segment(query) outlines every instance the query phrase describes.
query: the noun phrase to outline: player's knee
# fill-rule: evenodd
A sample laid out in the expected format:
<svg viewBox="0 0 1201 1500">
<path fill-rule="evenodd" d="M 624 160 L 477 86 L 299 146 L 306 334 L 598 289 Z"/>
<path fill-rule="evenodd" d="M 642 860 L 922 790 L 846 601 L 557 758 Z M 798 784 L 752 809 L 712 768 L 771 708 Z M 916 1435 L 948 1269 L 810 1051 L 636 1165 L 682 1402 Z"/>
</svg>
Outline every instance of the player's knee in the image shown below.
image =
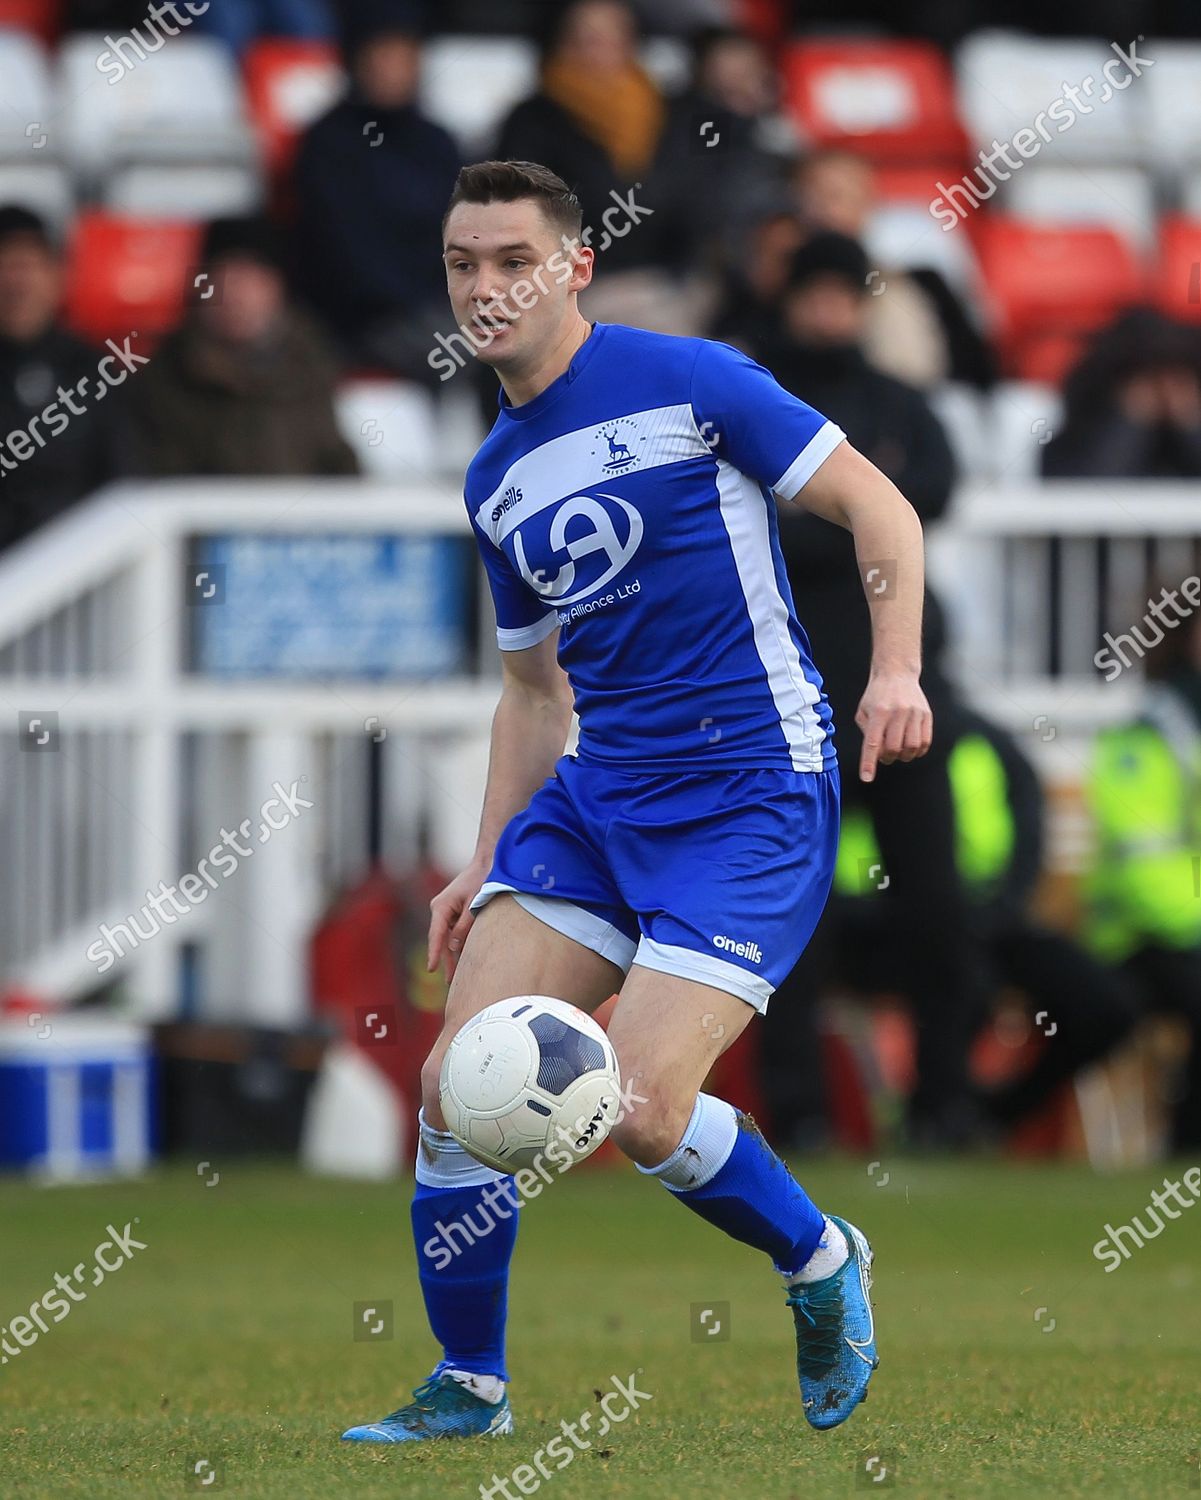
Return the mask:
<svg viewBox="0 0 1201 1500">
<path fill-rule="evenodd" d="M 658 1166 L 676 1150 L 683 1136 L 691 1112 L 692 1100 L 685 1106 L 674 1100 L 660 1096 L 648 1086 L 638 1085 L 638 1093 L 653 1096 L 640 1103 L 636 1103 L 613 1128 L 612 1138 L 624 1154 L 641 1166 L 648 1167 Z"/>
</svg>

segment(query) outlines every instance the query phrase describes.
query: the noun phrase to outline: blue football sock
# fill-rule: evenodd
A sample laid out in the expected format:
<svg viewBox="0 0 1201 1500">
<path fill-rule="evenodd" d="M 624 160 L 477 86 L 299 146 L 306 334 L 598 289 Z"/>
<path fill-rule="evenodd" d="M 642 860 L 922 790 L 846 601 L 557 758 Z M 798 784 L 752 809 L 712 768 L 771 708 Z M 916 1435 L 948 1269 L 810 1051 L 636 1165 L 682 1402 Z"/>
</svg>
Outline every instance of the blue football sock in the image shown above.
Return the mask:
<svg viewBox="0 0 1201 1500">
<path fill-rule="evenodd" d="M 431 1331 L 444 1349 L 439 1368 L 508 1379 L 505 1363 L 505 1336 L 509 1266 L 516 1240 L 519 1203 L 512 1179 L 476 1163 L 448 1134 L 431 1130 L 422 1121 L 417 1183 L 411 1209 L 419 1278 Z"/>
<path fill-rule="evenodd" d="M 792 1276 L 810 1259 L 825 1230 L 825 1219 L 750 1119 L 719 1099 L 701 1093 L 680 1145 L 670 1158 L 656 1167 L 638 1169 L 657 1178 L 686 1206 L 733 1237 L 766 1252 L 779 1272 Z"/>
</svg>

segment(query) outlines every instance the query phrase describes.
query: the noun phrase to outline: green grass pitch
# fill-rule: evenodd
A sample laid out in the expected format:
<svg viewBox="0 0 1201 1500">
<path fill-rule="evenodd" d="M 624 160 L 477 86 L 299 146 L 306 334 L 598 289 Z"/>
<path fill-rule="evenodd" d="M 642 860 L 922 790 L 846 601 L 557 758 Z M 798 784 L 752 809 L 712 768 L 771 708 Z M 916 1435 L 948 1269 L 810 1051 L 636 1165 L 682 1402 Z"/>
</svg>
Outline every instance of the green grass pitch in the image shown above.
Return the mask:
<svg viewBox="0 0 1201 1500">
<path fill-rule="evenodd" d="M 1091 1253 L 1107 1222 L 1126 1224 L 1173 1168 L 1098 1178 L 1083 1168 L 895 1160 L 876 1166 L 841 1160 L 797 1167 L 819 1203 L 860 1223 L 877 1249 L 876 1308 L 882 1362 L 867 1403 L 843 1429 L 820 1435 L 805 1426 L 794 1381 L 791 1321 L 767 1262 L 699 1221 L 631 1170 L 574 1172 L 525 1209 L 513 1286 L 510 1351 L 516 1431 L 510 1440 L 393 1448 L 340 1445 L 342 1427 L 386 1414 L 427 1372 L 436 1356 L 422 1319 L 408 1229 L 408 1185 L 335 1184 L 271 1166 L 214 1163 L 221 1180 L 176 1167 L 141 1182 L 55 1190 L 0 1180 L 0 1324 L 19 1314 L 127 1220 L 147 1246 L 0 1370 L 0 1495 L 101 1500 L 208 1493 L 268 1500 L 478 1497 L 481 1483 L 531 1461 L 564 1419 L 575 1422 L 617 1375 L 651 1396 L 638 1412 L 539 1486 L 553 1500 L 820 1500 L 894 1488 L 900 1496 L 1161 1496 L 1198 1491 L 1201 1431 L 1201 1207 L 1189 1210 L 1109 1275 Z M 355 1304 L 393 1303 L 392 1337 L 355 1341 Z M 700 1334 L 693 1304 L 713 1304 L 721 1335 Z"/>
</svg>

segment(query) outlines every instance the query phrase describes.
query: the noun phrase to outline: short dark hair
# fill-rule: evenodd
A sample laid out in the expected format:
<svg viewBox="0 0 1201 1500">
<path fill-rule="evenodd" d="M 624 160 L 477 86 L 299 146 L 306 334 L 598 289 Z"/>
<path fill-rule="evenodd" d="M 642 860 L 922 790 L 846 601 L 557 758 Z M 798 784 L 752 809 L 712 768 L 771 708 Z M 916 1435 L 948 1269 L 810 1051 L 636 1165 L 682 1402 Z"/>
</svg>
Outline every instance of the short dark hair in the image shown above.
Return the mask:
<svg viewBox="0 0 1201 1500">
<path fill-rule="evenodd" d="M 47 252 L 54 253 L 56 247 L 46 223 L 40 216 L 21 205 L 8 204 L 0 207 L 0 244 L 15 238 L 29 238 L 39 243 Z"/>
<path fill-rule="evenodd" d="M 524 161 L 489 160 L 464 166 L 459 173 L 443 221 L 443 232 L 451 212 L 462 202 L 484 204 L 497 201 L 510 203 L 526 199 L 537 200 L 547 219 L 570 239 L 578 239 L 582 233 L 583 213 L 579 198 L 562 178 L 542 164 Z"/>
</svg>

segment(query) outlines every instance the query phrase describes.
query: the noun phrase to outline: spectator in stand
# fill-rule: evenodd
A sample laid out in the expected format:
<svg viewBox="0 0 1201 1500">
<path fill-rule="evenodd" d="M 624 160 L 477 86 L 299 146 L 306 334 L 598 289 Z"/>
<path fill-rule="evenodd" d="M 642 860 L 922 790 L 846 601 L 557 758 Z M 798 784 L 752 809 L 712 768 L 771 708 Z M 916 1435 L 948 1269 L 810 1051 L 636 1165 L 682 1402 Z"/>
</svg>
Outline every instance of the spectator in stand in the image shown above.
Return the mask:
<svg viewBox="0 0 1201 1500">
<path fill-rule="evenodd" d="M 1182 1153 L 1201 1149 L 1201 904 L 1196 895 L 1201 848 L 1201 623 L 1196 613 L 1182 624 L 1178 618 L 1165 631 L 1154 625 L 1161 639 L 1144 656 L 1149 685 L 1141 715 L 1133 722 L 1105 730 L 1097 738 L 1087 789 L 1096 835 L 1092 866 L 1086 882 L 1088 909 L 1086 935 L 1094 952 L 1105 962 L 1121 968 L 1138 986 L 1145 1011 L 1173 1015 L 1185 1022 L 1189 1041 L 1172 1107 L 1170 1149 Z"/>
<path fill-rule="evenodd" d="M 119 473 L 117 419 L 124 397 L 111 393 L 103 405 L 88 398 L 99 387 L 98 353 L 63 329 L 58 320 L 63 288 L 63 270 L 58 250 L 41 219 L 23 207 L 9 206 L 0 211 L 0 548 L 22 538 Z M 42 413 L 55 402 L 56 414 L 46 419 Z"/>
<path fill-rule="evenodd" d="M 139 471 L 155 476 L 210 475 L 284 476 L 299 475 L 344 475 L 358 472 L 355 456 L 337 429 L 333 405 L 336 369 L 324 343 L 305 317 L 289 306 L 273 229 L 257 219 L 216 220 L 207 231 L 203 257 L 206 278 L 183 326 L 165 341 L 133 388 L 134 450 Z"/>
<path fill-rule="evenodd" d="M 239 57 L 251 43 L 260 37 L 281 37 L 316 40 L 331 40 L 336 34 L 336 20 L 329 0 L 217 0 L 195 18 L 195 30 L 217 36 Z"/>
<path fill-rule="evenodd" d="M 777 345 L 779 333 L 780 306 L 795 255 L 806 235 L 790 206 L 779 201 L 754 219 L 742 234 L 740 248 L 723 270 L 723 287 L 708 331 L 710 336 L 733 344 L 750 354 Z"/>
<path fill-rule="evenodd" d="M 956 867 L 946 728 L 954 696 L 940 669 L 941 614 L 927 593 L 923 685 L 939 728 L 931 753 L 914 763 L 882 767 L 873 782 L 864 784 L 857 774 L 863 739 L 854 717 L 869 674 L 871 651 L 870 619 L 851 534 L 798 508 L 779 508 L 780 539 L 788 574 L 833 711 L 845 805 L 865 805 L 875 829 L 904 946 L 900 956 L 918 1027 L 918 1082 L 910 1103 L 910 1136 L 916 1146 L 951 1147 L 967 1144 L 977 1122 L 966 1069 L 971 1036 L 988 1002 L 980 953 L 971 935 L 966 895 Z M 950 497 L 955 468 L 946 437 L 922 394 L 870 366 L 862 350 L 872 298 L 867 286 L 868 257 L 854 240 L 823 232 L 812 236 L 796 254 L 781 311 L 782 338 L 754 352 L 787 388 L 844 428 L 850 441 L 895 481 L 926 523 L 943 515 Z M 785 1090 L 811 1048 L 790 1034 L 790 1017 L 812 1009 L 823 986 L 823 944 L 816 943 L 787 981 L 779 1003 L 769 1008 L 766 1052 Z M 907 581 L 890 576 L 888 559 L 864 560 L 880 577 L 865 576 L 867 587 L 903 589 Z"/>
<path fill-rule="evenodd" d="M 573 0 L 554 15 L 545 38 L 539 92 L 516 106 L 502 126 L 496 152 L 498 158 L 535 161 L 550 167 L 574 188 L 583 206 L 586 239 L 599 251 L 601 275 L 580 304 L 590 318 L 629 323 L 667 333 L 696 333 L 700 319 L 697 289 L 680 278 L 690 248 L 676 223 L 677 192 L 671 181 L 656 169 L 667 120 L 667 102 L 638 60 L 639 30 L 634 10 L 625 0 Z M 638 206 L 652 211 L 647 215 L 636 215 Z"/>
<path fill-rule="evenodd" d="M 694 38 L 692 79 L 688 89 L 671 101 L 659 153 L 657 181 L 674 193 L 673 215 L 691 258 L 706 266 L 732 261 L 744 231 L 779 200 L 800 145 L 794 125 L 779 110 L 779 81 L 769 56 L 757 40 L 733 28 L 707 28 Z"/>
<path fill-rule="evenodd" d="M 1065 425 L 1043 449 L 1043 472 L 1047 477 L 1146 478 L 1201 478 L 1201 334 L 1148 308 L 1128 311 L 1100 334 L 1065 382 Z"/>
<path fill-rule="evenodd" d="M 359 0 L 345 28 L 345 51 L 351 80 L 347 95 L 307 131 L 299 147 L 295 171 L 297 270 L 300 288 L 347 362 L 381 368 L 436 386 L 438 378 L 427 362 L 435 333 L 448 327 L 445 280 L 441 259 L 441 221 L 462 160 L 450 134 L 423 116 L 415 104 L 422 55 L 416 9 L 383 0 Z"/>
<path fill-rule="evenodd" d="M 864 344 L 867 357 L 876 367 L 924 390 L 948 379 L 987 388 L 997 381 L 996 359 L 977 322 L 939 271 L 929 268 L 878 267 L 878 283 L 887 286 L 887 294 L 874 298 L 869 308 Z M 845 150 L 831 149 L 813 153 L 799 164 L 794 179 L 795 205 L 801 220 L 811 231 L 831 230 L 864 242 L 877 201 L 873 169 L 865 159 Z"/>
</svg>

